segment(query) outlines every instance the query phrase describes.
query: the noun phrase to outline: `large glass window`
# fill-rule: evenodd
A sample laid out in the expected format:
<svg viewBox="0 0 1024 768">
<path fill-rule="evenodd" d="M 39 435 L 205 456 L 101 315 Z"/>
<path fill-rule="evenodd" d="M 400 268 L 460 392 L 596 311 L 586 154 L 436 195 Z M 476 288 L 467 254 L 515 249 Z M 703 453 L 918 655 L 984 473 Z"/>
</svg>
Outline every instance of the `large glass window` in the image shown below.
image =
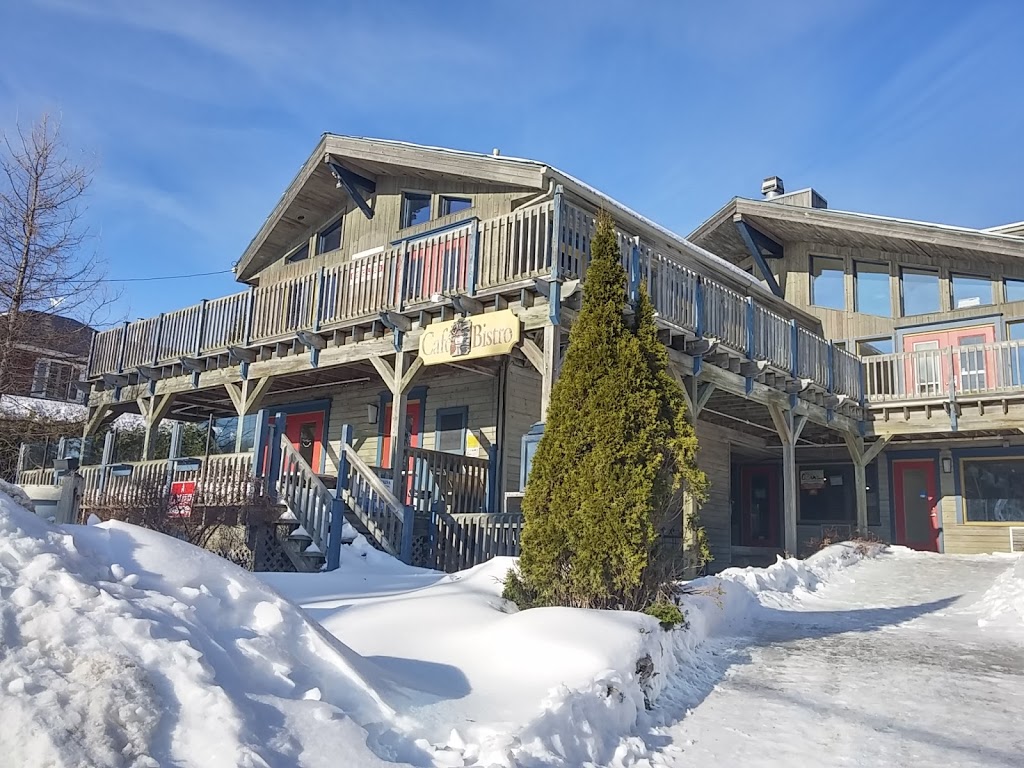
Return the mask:
<svg viewBox="0 0 1024 768">
<path fill-rule="evenodd" d="M 901 273 L 902 283 L 902 314 L 906 316 L 937 312 L 941 310 L 939 277 L 938 272 L 927 270 L 904 268 Z"/>
<path fill-rule="evenodd" d="M 855 287 L 855 304 L 857 312 L 887 317 L 892 315 L 889 273 L 889 266 L 884 264 L 854 261 Z"/>
<path fill-rule="evenodd" d="M 469 209 L 472 205 L 472 200 L 468 198 L 445 196 L 440 197 L 440 216 L 445 216 L 451 214 L 456 213 Z"/>
<path fill-rule="evenodd" d="M 800 465 L 798 469 L 800 492 L 799 521 L 803 523 L 820 524 L 834 523 L 855 525 L 857 519 L 855 473 L 852 464 L 837 464 Z M 866 467 L 865 474 L 869 525 L 880 525 L 880 520 L 877 463 L 873 462 Z"/>
<path fill-rule="evenodd" d="M 993 289 L 992 282 L 989 278 L 958 274 L 952 274 L 953 308 L 962 308 L 993 304 Z"/>
<path fill-rule="evenodd" d="M 1024 457 L 1005 457 L 996 459 L 964 459 L 961 466 L 961 481 L 965 520 L 969 522 L 1024 522 Z"/>
<path fill-rule="evenodd" d="M 811 256 L 811 275 L 810 298 L 812 304 L 816 306 L 837 309 L 845 309 L 844 274 L 844 263 L 842 258 Z"/>
<path fill-rule="evenodd" d="M 857 351 L 859 355 L 864 356 L 887 354 L 893 353 L 894 349 L 893 339 L 890 337 L 880 337 L 882 338 L 862 339 L 857 341 Z"/>
<path fill-rule="evenodd" d="M 1006 278 L 1004 283 L 1005 287 L 1006 301 L 1008 302 L 1024 300 L 1024 280 L 1018 279 Z"/>
<path fill-rule="evenodd" d="M 465 453 L 466 423 L 466 412 L 464 408 L 439 410 L 437 415 L 436 438 L 436 450 L 449 453 L 461 454 Z"/>
<path fill-rule="evenodd" d="M 341 247 L 342 237 L 342 217 L 329 225 L 319 234 L 317 252 L 320 253 L 326 253 L 337 249 Z"/>
<path fill-rule="evenodd" d="M 404 192 L 402 198 L 401 229 L 413 226 L 429 221 L 431 217 L 431 194 L 425 193 Z"/>
</svg>

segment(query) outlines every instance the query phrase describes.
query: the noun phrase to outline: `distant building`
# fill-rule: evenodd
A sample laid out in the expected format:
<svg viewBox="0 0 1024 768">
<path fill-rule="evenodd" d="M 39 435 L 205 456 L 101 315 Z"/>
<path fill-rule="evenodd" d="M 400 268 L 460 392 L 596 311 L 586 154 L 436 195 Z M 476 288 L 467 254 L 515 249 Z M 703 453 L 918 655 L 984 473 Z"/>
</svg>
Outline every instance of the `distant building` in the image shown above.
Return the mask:
<svg viewBox="0 0 1024 768">
<path fill-rule="evenodd" d="M 64 402 L 84 403 L 84 396 L 74 384 L 82 378 L 88 361 L 90 346 L 95 330 L 89 326 L 71 318 L 37 311 L 24 311 L 23 315 L 28 316 L 27 324 L 31 329 L 30 339 L 21 340 L 16 346 L 16 357 L 11 368 L 11 379 L 1 394 L 39 398 Z M 6 315 L 0 317 L 0 325 L 6 322 Z"/>
</svg>

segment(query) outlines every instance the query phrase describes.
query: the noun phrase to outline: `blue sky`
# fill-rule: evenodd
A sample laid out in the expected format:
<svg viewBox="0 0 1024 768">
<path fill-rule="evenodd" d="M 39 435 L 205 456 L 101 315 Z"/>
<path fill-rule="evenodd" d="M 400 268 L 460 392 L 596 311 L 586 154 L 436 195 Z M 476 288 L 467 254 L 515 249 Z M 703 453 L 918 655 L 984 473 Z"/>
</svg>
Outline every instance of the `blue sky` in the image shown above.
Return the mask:
<svg viewBox="0 0 1024 768">
<path fill-rule="evenodd" d="M 781 174 L 789 190 L 814 185 L 833 207 L 972 226 L 988 226 L 1024 219 L 1024 43 L 1024 4 L 1017 2 L 822 2 L 532 2 L 272 2 L 268 0 L 4 0 L 0 9 L 0 129 L 48 110 L 61 114 L 67 140 L 96 168 L 88 212 L 97 248 L 115 279 L 230 269 L 324 131 L 389 138 L 535 158 L 569 171 L 672 229 L 685 235 L 734 195 L 757 196 L 762 176 Z M 134 319 L 237 290 L 229 275 L 181 281 L 128 283 L 117 312 Z"/>
</svg>

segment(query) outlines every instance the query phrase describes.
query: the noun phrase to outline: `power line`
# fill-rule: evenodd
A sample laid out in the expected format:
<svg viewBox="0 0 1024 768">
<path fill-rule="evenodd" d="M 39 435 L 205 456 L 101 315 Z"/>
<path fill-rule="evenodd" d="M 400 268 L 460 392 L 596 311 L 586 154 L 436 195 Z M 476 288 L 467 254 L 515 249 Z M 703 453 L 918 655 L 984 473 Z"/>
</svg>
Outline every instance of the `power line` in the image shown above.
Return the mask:
<svg viewBox="0 0 1024 768">
<path fill-rule="evenodd" d="M 176 275 L 123 278 L 103 278 L 94 282 L 116 282 L 120 283 L 127 282 L 141 282 L 171 280 L 185 279 L 226 274 L 230 273 L 234 270 L 228 269 L 217 271 Z"/>
</svg>

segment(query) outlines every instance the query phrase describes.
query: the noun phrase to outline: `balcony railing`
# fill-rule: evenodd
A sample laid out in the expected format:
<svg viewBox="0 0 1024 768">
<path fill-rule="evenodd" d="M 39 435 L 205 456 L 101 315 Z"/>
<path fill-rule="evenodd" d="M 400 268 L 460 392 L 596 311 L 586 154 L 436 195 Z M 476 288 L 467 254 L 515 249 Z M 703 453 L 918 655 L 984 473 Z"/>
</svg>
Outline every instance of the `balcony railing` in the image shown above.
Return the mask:
<svg viewBox="0 0 1024 768">
<path fill-rule="evenodd" d="M 986 344 L 911 351 L 863 358 L 867 396 L 872 403 L 949 399 L 965 396 L 996 395 L 1015 391 L 1024 393 L 1024 342 L 1016 340 Z"/>
<path fill-rule="evenodd" d="M 108 330 L 96 335 L 89 366 L 89 377 L 125 372 L 144 366 L 172 365 L 186 359 L 219 354 L 231 347 L 248 347 L 293 339 L 298 331 L 325 331 L 375 317 L 385 310 L 401 310 L 433 301 L 436 294 L 467 293 L 515 285 L 543 276 L 568 279 L 585 277 L 596 221 L 594 215 L 565 201 L 549 201 L 488 220 L 470 220 L 394 244 L 378 253 L 337 265 Z M 711 337 L 740 356 L 770 363 L 775 369 L 794 378 L 809 379 L 826 391 L 861 402 L 864 392 L 859 359 L 751 297 L 688 267 L 679 255 L 662 251 L 620 229 L 616 232 L 618 246 L 634 292 L 645 280 L 661 322 L 701 337 Z"/>
</svg>

